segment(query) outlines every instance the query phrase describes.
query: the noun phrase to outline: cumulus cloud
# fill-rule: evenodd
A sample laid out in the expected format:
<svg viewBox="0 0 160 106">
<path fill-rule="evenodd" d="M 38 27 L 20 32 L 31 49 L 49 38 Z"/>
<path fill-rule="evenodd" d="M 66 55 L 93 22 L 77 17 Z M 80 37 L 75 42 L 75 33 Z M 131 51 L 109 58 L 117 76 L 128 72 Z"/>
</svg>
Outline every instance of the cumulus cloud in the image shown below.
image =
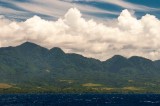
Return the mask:
<svg viewBox="0 0 160 106">
<path fill-rule="evenodd" d="M 141 56 L 152 59 L 160 59 L 160 41 L 159 43 L 160 37 L 160 20 L 155 17 L 155 16 L 147 14 L 140 19 L 138 19 L 131 13 L 127 10 L 123 10 L 119 16 L 116 21 L 114 20 L 108 24 L 99 23 L 94 20 L 87 20 L 83 18 L 79 10 L 75 8 L 70 8 L 64 17 L 60 18 L 56 21 L 48 21 L 41 18 L 37 16 L 35 16 L 22 22 L 18 22 L 9 20 L 2 16 L 0 16 L 0 46 L 3 47 L 12 46 L 16 46 L 22 43 L 27 41 L 35 43 L 48 48 L 56 47 L 60 47 L 66 52 L 72 52 L 81 54 L 85 56 L 90 57 L 96 58 L 101 60 L 105 60 L 116 54 L 119 54 L 128 57 L 135 55 Z"/>
</svg>

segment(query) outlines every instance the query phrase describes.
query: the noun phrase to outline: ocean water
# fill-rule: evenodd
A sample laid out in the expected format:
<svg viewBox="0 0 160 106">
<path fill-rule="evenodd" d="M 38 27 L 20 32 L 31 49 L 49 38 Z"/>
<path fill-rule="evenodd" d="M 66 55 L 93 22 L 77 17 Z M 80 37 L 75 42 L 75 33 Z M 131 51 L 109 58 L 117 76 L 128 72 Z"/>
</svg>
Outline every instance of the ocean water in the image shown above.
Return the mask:
<svg viewBox="0 0 160 106">
<path fill-rule="evenodd" d="M 0 106 L 160 106 L 160 95 L 156 94 L 7 94 L 3 95 L 0 95 Z"/>
</svg>

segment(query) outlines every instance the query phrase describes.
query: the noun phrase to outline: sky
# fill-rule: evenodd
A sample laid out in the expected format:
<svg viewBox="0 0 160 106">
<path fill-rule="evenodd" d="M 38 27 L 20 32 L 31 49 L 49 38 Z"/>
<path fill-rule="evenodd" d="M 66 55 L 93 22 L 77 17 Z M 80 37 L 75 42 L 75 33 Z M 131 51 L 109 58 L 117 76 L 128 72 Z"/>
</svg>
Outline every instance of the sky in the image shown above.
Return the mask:
<svg viewBox="0 0 160 106">
<path fill-rule="evenodd" d="M 0 47 L 16 46 L 21 44 L 27 41 L 32 42 L 47 48 L 50 49 L 54 47 L 58 47 L 62 48 L 65 52 L 70 53 L 77 53 L 85 56 L 94 58 L 99 59 L 103 61 L 115 55 L 122 55 L 126 57 L 136 56 L 140 56 L 145 57 L 149 59 L 156 60 L 160 59 L 160 0 L 0 0 Z"/>
</svg>

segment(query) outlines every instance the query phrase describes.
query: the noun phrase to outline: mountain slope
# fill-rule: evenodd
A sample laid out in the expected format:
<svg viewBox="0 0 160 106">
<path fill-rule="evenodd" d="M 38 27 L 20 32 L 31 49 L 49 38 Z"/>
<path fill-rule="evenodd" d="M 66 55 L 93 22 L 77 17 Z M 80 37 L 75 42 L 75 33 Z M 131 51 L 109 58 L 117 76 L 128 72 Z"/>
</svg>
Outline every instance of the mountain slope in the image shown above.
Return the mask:
<svg viewBox="0 0 160 106">
<path fill-rule="evenodd" d="M 107 60 L 102 62 L 98 60 L 91 58 L 87 58 L 83 56 L 76 54 L 70 53 L 66 53 L 58 47 L 53 48 L 49 50 L 33 43 L 27 42 L 23 44 L 16 47 L 12 47 L 0 48 L 0 83 L 14 84 L 14 85 L 23 87 L 21 86 L 29 87 L 27 86 L 37 87 L 42 86 L 40 87 L 45 87 L 50 86 L 49 88 L 55 87 L 60 89 L 67 88 L 86 88 L 86 85 L 88 85 L 87 88 L 100 88 L 100 86 L 104 88 L 104 87 L 121 88 L 121 90 L 126 87 L 136 87 L 143 88 L 144 91 L 154 92 L 154 90 L 160 88 L 160 68 L 159 61 L 152 61 L 148 59 L 142 57 L 134 56 L 130 58 L 126 58 L 120 55 L 116 55 L 111 58 Z M 96 87 L 96 83 L 99 87 Z"/>
</svg>

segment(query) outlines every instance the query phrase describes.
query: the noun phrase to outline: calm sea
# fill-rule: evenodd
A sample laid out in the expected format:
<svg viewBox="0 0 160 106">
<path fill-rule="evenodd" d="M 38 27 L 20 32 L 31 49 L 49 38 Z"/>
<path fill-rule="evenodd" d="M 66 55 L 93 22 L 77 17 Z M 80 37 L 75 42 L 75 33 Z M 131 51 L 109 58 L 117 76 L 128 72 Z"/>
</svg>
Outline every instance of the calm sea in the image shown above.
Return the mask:
<svg viewBox="0 0 160 106">
<path fill-rule="evenodd" d="M 160 95 L 152 94 L 9 94 L 5 95 L 0 95 L 0 106 L 160 106 Z"/>
</svg>

